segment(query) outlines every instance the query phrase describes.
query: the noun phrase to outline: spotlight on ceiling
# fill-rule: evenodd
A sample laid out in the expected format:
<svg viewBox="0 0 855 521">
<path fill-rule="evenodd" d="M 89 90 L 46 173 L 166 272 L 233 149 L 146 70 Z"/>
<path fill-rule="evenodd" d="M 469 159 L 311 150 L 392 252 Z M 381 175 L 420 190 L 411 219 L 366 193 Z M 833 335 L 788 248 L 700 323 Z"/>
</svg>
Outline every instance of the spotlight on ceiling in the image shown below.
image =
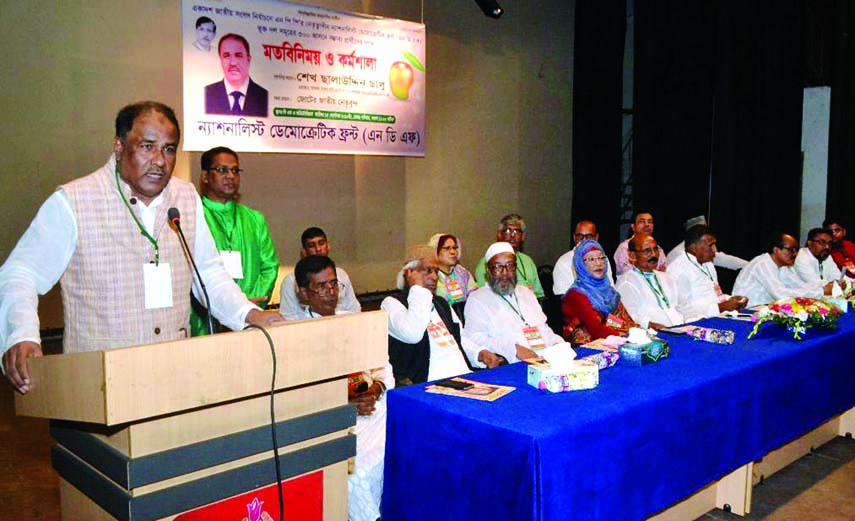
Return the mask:
<svg viewBox="0 0 855 521">
<path fill-rule="evenodd" d="M 497 19 L 503 15 L 504 11 L 502 7 L 501 7 L 496 0 L 475 0 L 478 5 L 485 15 L 492 18 Z"/>
</svg>

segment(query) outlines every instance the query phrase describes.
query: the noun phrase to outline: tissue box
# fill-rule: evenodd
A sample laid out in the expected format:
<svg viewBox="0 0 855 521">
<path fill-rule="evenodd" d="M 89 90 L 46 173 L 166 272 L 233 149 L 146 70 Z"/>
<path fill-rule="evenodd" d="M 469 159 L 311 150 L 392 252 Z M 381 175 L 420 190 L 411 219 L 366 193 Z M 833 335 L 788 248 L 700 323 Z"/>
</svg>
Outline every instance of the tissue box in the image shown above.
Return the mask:
<svg viewBox="0 0 855 521">
<path fill-rule="evenodd" d="M 602 352 L 582 358 L 582 360 L 590 360 L 597 364 L 598 368 L 601 370 L 614 366 L 618 361 L 620 357 L 619 352 L 615 351 L 602 351 Z"/>
<path fill-rule="evenodd" d="M 668 343 L 661 339 L 654 339 L 646 344 L 641 344 L 627 343 L 620 347 L 620 358 L 622 364 L 634 366 L 642 366 L 657 362 L 670 356 L 670 347 Z"/>
<path fill-rule="evenodd" d="M 586 359 L 573 360 L 569 370 L 555 370 L 547 363 L 530 364 L 528 368 L 527 383 L 539 389 L 544 389 L 554 393 L 559 392 L 589 389 L 596 387 L 599 382 L 599 367 L 595 361 Z"/>
</svg>

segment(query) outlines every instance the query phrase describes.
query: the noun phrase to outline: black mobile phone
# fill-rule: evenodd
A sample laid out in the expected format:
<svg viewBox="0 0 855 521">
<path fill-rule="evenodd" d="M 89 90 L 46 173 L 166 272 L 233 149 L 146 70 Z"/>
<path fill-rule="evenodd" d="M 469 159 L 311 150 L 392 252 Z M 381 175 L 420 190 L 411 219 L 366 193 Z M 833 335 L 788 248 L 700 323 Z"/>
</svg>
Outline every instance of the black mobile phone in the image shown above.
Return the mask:
<svg viewBox="0 0 855 521">
<path fill-rule="evenodd" d="M 473 384 L 468 382 L 456 380 L 452 378 L 448 378 L 440 380 L 434 382 L 433 385 L 435 385 L 463 391 L 469 389 L 474 386 Z"/>
</svg>

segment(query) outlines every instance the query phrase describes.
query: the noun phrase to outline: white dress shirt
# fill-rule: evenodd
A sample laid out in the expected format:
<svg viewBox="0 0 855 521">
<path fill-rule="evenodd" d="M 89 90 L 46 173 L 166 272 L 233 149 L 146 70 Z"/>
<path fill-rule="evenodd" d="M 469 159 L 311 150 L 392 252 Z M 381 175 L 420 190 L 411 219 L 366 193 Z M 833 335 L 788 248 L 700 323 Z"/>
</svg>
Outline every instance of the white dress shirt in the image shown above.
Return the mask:
<svg viewBox="0 0 855 521">
<path fill-rule="evenodd" d="M 433 292 L 420 286 L 411 286 L 408 293 L 408 306 L 404 306 L 401 302 L 392 297 L 386 297 L 381 304 L 381 309 L 389 313 L 389 334 L 399 341 L 410 344 L 415 344 L 422 340 L 430 323 L 439 324 L 443 322 L 433 305 Z M 460 375 L 470 372 L 462 353 L 457 346 L 439 346 L 433 336 L 428 334 L 430 349 L 430 357 L 428 377 L 429 381 Z M 475 362 L 481 349 L 471 343 L 464 337 L 461 324 L 461 335 L 462 347 L 470 361 Z M 451 309 L 452 320 L 460 326 L 460 321 L 453 309 Z"/>
<path fill-rule="evenodd" d="M 686 322 L 691 322 L 707 317 L 714 316 L 719 314 L 718 302 L 728 299 L 729 295 L 721 294 L 716 269 L 712 262 L 700 264 L 694 255 L 686 251 L 667 266 L 667 272 L 676 285 L 677 289 L 677 309 Z"/>
<path fill-rule="evenodd" d="M 802 281 L 808 284 L 813 285 L 823 286 L 829 282 L 836 281 L 842 277 L 842 274 L 830 255 L 821 263 L 818 260 L 807 247 L 802 247 L 797 255 L 794 267 L 796 272 Z"/>
<path fill-rule="evenodd" d="M 770 254 L 765 253 L 756 257 L 741 271 L 734 284 L 734 293 L 748 297 L 748 306 L 767 304 L 779 299 L 789 297 L 811 297 L 818 298 L 823 296 L 822 286 L 816 284 L 808 284 L 800 279 L 794 268 L 787 266 L 779 267 L 772 259 Z"/>
<path fill-rule="evenodd" d="M 503 357 L 511 363 L 518 361 L 516 354 L 516 345 L 529 346 L 523 329 L 527 326 L 536 327 L 546 346 L 565 342 L 563 338 L 552 331 L 534 293 L 526 286 L 518 284 L 513 294 L 506 298 L 496 294 L 490 286 L 481 287 L 470 294 L 464 311 L 466 320 L 465 331 L 472 340 L 479 346 Z"/>
<path fill-rule="evenodd" d="M 737 271 L 748 265 L 748 261 L 738 257 L 730 255 L 718 250 L 712 262 L 716 266 Z M 668 266 L 677 258 L 683 256 L 685 249 L 685 242 L 681 240 L 668 254 L 666 259 Z"/>
<path fill-rule="evenodd" d="M 616 288 L 621 297 L 621 301 L 635 322 L 645 329 L 653 322 L 667 326 L 679 325 L 684 322 L 683 317 L 676 308 L 678 298 L 676 285 L 667 272 L 661 272 L 654 270 L 646 274 L 636 268 L 621 275 L 616 284 Z"/>
<path fill-rule="evenodd" d="M 58 189 L 46 200 L 0 270 L 0 354 L 21 341 L 39 342 L 38 295 L 44 295 L 57 283 L 67 268 L 77 245 L 78 230 L 76 220 L 64 190 Z M 205 220 L 201 201 L 196 194 L 196 230 L 193 248 L 193 255 L 211 300 L 211 310 L 220 322 L 231 329 L 239 330 L 246 326 L 245 317 L 251 309 L 260 309 L 248 300 L 226 271 Z M 141 221 L 147 231 L 152 234 L 157 207 L 165 201 L 161 193 L 147 206 L 139 201 Z M 205 302 L 194 276 L 193 292 L 200 302 Z"/>
<path fill-rule="evenodd" d="M 280 313 L 286 320 L 298 320 L 305 319 L 304 306 L 300 304 L 294 272 L 292 272 L 283 279 L 280 288 Z M 347 273 L 344 269 L 336 267 L 336 277 L 339 283 L 340 287 L 338 303 L 336 309 L 336 314 L 347 313 L 355 313 L 361 311 L 361 306 L 357 298 L 352 284 Z"/>
<path fill-rule="evenodd" d="M 557 296 L 562 297 L 573 284 L 577 278 L 573 262 L 575 252 L 575 248 L 564 254 L 557 260 L 553 269 L 553 294 Z M 610 263 L 606 262 L 606 266 L 608 278 L 611 284 L 614 285 L 614 276 L 611 269 Z"/>
</svg>

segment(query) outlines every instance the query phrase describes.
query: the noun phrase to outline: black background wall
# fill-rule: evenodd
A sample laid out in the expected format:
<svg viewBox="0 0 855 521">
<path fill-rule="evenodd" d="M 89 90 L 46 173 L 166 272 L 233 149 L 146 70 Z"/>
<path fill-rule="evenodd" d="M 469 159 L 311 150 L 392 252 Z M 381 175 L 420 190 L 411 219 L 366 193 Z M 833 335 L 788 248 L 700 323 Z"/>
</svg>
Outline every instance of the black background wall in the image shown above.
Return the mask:
<svg viewBox="0 0 855 521">
<path fill-rule="evenodd" d="M 682 237 L 682 223 L 691 216 L 706 214 L 723 250 L 749 259 L 763 251 L 765 239 L 773 229 L 798 233 L 801 192 L 801 128 L 803 88 L 810 86 L 832 85 L 832 103 L 828 211 L 850 219 L 850 200 L 855 191 L 855 65 L 855 42 L 850 34 L 855 28 L 855 3 L 844 0 L 654 1 L 635 1 L 633 190 L 635 211 L 650 210 L 656 218 L 656 238 L 668 249 Z M 625 1 L 608 0 L 603 2 L 577 2 L 574 86 L 574 221 L 588 217 L 598 220 L 603 245 L 610 251 L 616 244 L 620 181 L 620 77 L 614 69 L 622 69 Z"/>
</svg>

